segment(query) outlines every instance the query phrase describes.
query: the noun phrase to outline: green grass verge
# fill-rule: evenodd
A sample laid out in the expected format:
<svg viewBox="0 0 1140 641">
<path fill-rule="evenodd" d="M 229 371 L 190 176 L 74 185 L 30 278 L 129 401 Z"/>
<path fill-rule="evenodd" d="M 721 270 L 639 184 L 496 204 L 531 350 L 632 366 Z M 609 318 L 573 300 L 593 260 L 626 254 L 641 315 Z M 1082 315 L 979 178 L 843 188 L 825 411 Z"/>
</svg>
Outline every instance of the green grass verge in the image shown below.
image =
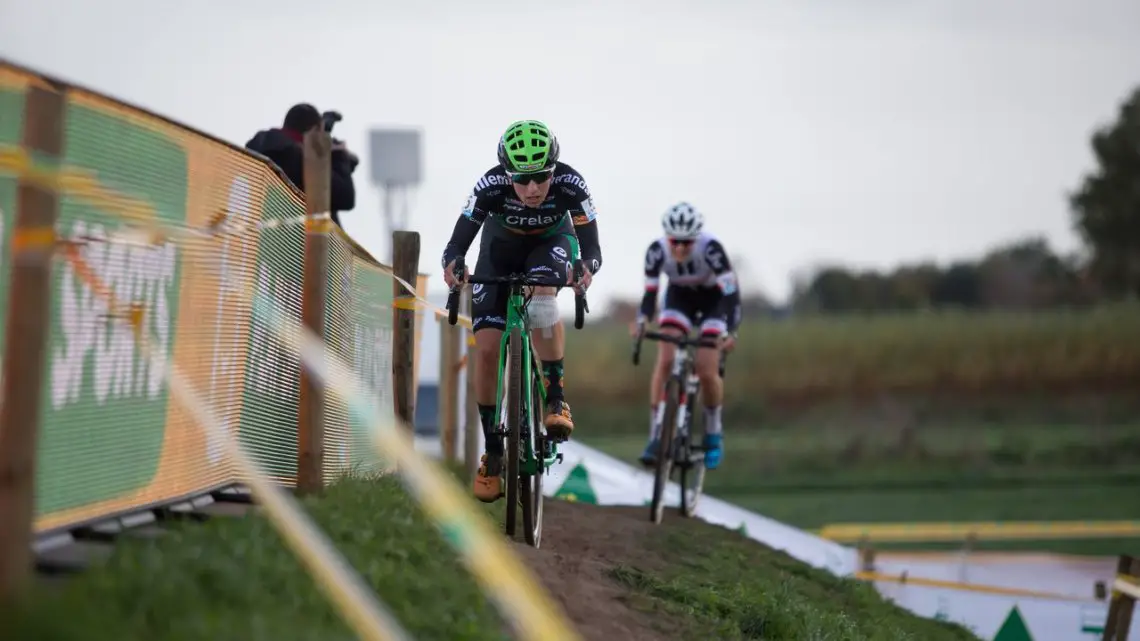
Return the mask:
<svg viewBox="0 0 1140 641">
<path fill-rule="evenodd" d="M 654 531 L 647 546 L 670 562 L 655 571 L 624 565 L 613 568 L 610 575 L 646 598 L 646 602 L 636 602 L 643 610 L 662 611 L 686 621 L 688 628 L 680 638 L 733 640 L 754 639 L 798 641 L 858 640 L 875 641 L 936 641 L 973 640 L 978 638 L 960 626 L 918 617 L 885 601 L 870 585 L 817 570 L 729 530 L 696 521 L 678 519 Z"/>
<path fill-rule="evenodd" d="M 59 585 L 38 585 L 16 612 L 4 612 L 4 638 L 50 641 L 199 640 L 329 640 L 356 639 L 265 517 L 249 516 L 242 518 L 217 518 L 205 524 L 183 526 L 156 540 L 126 540 L 119 543 L 109 562 Z M 416 639 L 509 639 L 498 616 L 469 573 L 393 478 L 372 481 L 353 479 L 334 484 L 321 499 L 304 500 L 304 507 L 355 569 Z"/>
</svg>

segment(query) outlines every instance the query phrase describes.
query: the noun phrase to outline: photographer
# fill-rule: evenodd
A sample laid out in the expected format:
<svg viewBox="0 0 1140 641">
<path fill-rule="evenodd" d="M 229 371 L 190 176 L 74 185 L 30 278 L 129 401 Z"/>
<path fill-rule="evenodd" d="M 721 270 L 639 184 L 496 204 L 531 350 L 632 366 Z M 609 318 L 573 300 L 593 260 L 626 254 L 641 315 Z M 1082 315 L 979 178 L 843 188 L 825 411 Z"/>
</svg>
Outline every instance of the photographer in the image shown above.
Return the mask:
<svg viewBox="0 0 1140 641">
<path fill-rule="evenodd" d="M 304 134 L 319 126 L 323 126 L 325 130 L 331 132 L 333 125 L 341 119 L 340 113 L 326 112 L 322 115 L 312 104 L 301 103 L 293 106 L 286 115 L 282 127 L 260 131 L 244 145 L 249 149 L 265 156 L 277 164 L 289 179 L 300 189 L 304 191 L 302 142 Z M 352 174 L 359 162 L 358 157 L 347 149 L 344 142 L 333 138 L 331 159 L 331 218 L 339 226 L 338 212 L 352 210 L 355 205 L 355 191 Z"/>
</svg>

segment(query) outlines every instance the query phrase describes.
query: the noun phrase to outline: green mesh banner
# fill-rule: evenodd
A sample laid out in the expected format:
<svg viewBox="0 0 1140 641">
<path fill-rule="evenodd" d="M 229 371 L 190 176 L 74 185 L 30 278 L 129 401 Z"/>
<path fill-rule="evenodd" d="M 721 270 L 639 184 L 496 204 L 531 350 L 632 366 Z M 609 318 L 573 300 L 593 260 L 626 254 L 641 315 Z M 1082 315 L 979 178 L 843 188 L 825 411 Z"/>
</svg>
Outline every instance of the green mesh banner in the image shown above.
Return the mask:
<svg viewBox="0 0 1140 641">
<path fill-rule="evenodd" d="M 11 230 L 14 224 L 17 182 L 15 178 L 0 174 L 0 238 L 0 301 L 7 301 L 10 264 L 8 246 Z M 0 145 L 18 146 L 21 140 L 24 116 L 24 90 L 0 86 Z M 6 325 L 6 314 L 0 314 L 0 336 L 4 336 Z M 0 340 L 0 351 L 4 343 Z"/>
<path fill-rule="evenodd" d="M 351 281 L 353 301 L 350 316 L 354 372 L 359 390 L 378 401 L 382 415 L 392 416 L 394 405 L 392 381 L 393 279 L 371 262 L 359 258 L 354 261 Z M 370 469 L 383 464 L 377 459 L 368 436 L 371 426 L 354 413 L 349 421 L 353 442 L 353 465 Z"/>
<path fill-rule="evenodd" d="M 240 429 L 242 444 L 248 448 L 266 474 L 282 480 L 294 481 L 296 469 L 297 433 L 300 381 L 299 356 L 279 340 L 265 318 L 253 317 L 251 323 Z M 266 225 L 260 233 L 255 275 L 257 293 L 272 301 L 279 312 L 301 323 L 301 300 L 303 277 L 304 228 L 297 224 L 283 224 L 278 226 Z M 264 202 L 263 221 L 288 221 L 304 214 L 303 210 L 282 186 L 270 186 Z"/>
<path fill-rule="evenodd" d="M 164 119 L 90 92 L 66 89 L 57 232 L 80 245 L 78 263 L 61 252 L 54 263 L 36 473 L 36 530 L 43 532 L 187 497 L 241 479 L 185 404 L 172 398 L 164 377 L 98 291 L 106 287 L 121 304 L 139 306 L 148 338 L 225 428 L 236 436 L 264 473 L 285 484 L 295 482 L 300 391 L 299 355 L 249 305 L 250 287 L 280 313 L 300 323 L 305 252 L 304 202 L 264 159 Z M 324 339 L 331 356 L 347 364 L 357 379 L 352 385 L 378 399 L 380 413 L 391 417 L 392 280 L 372 258 L 338 229 L 329 234 Z M 10 256 L 8 250 L 27 153 L 22 147 L 27 94 L 41 84 L 35 73 L 0 63 L 0 279 L 0 300 L 9 306 Z M 385 469 L 369 439 L 367 422 L 353 417 L 345 402 L 327 393 L 324 426 L 327 481 L 345 473 Z M 184 233 L 173 236 L 125 234 L 124 212 L 143 212 Z M 4 332 L 7 309 L 0 311 L 0 332 Z"/>
<path fill-rule="evenodd" d="M 165 431 L 168 397 L 165 380 L 139 348 L 130 329 L 109 317 L 108 303 L 77 277 L 70 262 L 57 261 L 54 275 L 50 342 L 46 351 L 50 366 L 45 380 L 37 468 L 37 512 L 51 512 L 111 498 L 146 487 L 158 469 Z M 187 159 L 183 149 L 169 138 L 125 118 L 80 106 L 68 105 L 63 161 L 68 167 L 95 174 L 104 188 L 149 204 L 162 221 L 183 225 L 186 217 Z M 155 246 L 108 241 L 109 236 L 124 226 L 119 218 L 72 196 L 62 198 L 57 226 L 62 236 L 83 243 L 82 256 L 99 280 L 121 300 L 144 303 L 146 328 L 162 350 L 170 350 L 174 341 L 181 279 L 179 249 L 172 241 Z"/>
</svg>

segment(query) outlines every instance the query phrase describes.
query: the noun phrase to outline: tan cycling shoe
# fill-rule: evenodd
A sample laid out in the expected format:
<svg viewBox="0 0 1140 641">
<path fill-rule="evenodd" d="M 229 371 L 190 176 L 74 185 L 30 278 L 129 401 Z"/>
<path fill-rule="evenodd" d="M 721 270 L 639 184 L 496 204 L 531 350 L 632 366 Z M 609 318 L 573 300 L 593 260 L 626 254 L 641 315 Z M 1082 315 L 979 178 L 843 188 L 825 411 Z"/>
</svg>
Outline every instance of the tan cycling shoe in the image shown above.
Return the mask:
<svg viewBox="0 0 1140 641">
<path fill-rule="evenodd" d="M 548 436 L 555 441 L 565 441 L 569 439 L 574 427 L 569 405 L 563 400 L 552 402 L 548 407 L 544 423 Z"/>
<path fill-rule="evenodd" d="M 502 496 L 502 463 L 500 457 L 490 457 L 484 453 L 481 458 L 481 464 L 474 479 L 473 492 L 476 498 L 485 503 L 494 503 Z"/>
</svg>

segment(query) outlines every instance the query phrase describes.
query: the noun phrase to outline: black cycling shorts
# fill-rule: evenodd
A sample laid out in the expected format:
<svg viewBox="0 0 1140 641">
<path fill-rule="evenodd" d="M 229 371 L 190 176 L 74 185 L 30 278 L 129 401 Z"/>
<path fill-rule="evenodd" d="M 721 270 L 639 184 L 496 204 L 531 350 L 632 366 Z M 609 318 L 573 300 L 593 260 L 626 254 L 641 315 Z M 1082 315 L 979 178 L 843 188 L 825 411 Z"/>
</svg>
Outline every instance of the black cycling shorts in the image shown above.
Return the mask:
<svg viewBox="0 0 1140 641">
<path fill-rule="evenodd" d="M 526 235 L 514 233 L 492 224 L 484 224 L 474 275 L 485 277 L 506 276 L 515 273 L 524 273 L 541 277 L 550 276 L 565 280 L 577 255 L 577 240 L 572 226 L 567 222 L 539 235 Z M 507 285 L 492 285 L 474 284 L 472 288 L 472 319 L 474 332 L 484 329 L 505 330 L 509 289 Z"/>
<path fill-rule="evenodd" d="M 727 331 L 727 320 L 720 308 L 724 295 L 718 287 L 685 287 L 670 285 L 666 288 L 662 310 L 658 324 L 663 327 L 668 326 L 679 328 L 687 334 L 692 332 L 695 327 L 699 327 L 702 335 L 719 336 Z"/>
</svg>

